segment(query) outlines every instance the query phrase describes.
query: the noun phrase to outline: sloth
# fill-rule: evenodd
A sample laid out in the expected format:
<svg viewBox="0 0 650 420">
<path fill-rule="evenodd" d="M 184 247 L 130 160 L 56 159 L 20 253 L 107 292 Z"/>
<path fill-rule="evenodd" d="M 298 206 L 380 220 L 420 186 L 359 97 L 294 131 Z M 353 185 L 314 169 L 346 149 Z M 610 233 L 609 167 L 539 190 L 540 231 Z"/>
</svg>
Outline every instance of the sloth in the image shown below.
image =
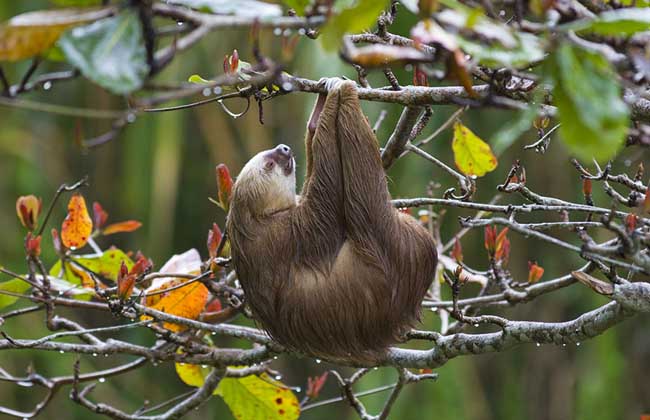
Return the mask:
<svg viewBox="0 0 650 420">
<path fill-rule="evenodd" d="M 287 348 L 318 358 L 362 364 L 380 363 L 388 347 L 404 340 L 405 333 L 419 320 L 421 302 L 435 275 L 437 257 L 434 239 L 413 217 L 393 209 L 375 135 L 361 109 L 356 86 L 353 82 L 326 78 L 327 94 L 320 94 L 306 129 L 306 176 L 300 197 L 296 195 L 295 159 L 290 148 L 283 144 L 257 154 L 242 169 L 235 182 L 226 227 L 231 246 L 232 261 L 254 317 L 274 340 Z"/>
</svg>

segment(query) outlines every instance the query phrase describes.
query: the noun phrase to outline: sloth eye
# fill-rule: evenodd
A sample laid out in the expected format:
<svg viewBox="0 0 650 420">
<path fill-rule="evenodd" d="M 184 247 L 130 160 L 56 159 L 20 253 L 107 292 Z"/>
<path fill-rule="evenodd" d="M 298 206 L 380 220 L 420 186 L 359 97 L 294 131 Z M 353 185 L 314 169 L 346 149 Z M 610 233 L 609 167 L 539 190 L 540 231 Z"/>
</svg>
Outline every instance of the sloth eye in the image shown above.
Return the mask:
<svg viewBox="0 0 650 420">
<path fill-rule="evenodd" d="M 264 166 L 264 167 L 266 170 L 270 170 L 273 169 L 274 165 L 274 162 L 272 161 L 267 161 Z"/>
</svg>

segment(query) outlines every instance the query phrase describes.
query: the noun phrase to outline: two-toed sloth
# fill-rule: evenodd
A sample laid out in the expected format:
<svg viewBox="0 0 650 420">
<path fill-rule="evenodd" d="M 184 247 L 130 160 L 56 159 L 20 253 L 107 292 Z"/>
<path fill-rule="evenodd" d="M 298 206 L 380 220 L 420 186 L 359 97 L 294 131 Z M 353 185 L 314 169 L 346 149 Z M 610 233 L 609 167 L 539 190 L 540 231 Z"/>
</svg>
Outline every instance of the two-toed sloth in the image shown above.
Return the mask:
<svg viewBox="0 0 650 420">
<path fill-rule="evenodd" d="M 290 147 L 283 145 L 259 153 L 245 165 L 235 182 L 227 226 L 234 266 L 254 316 L 271 336 L 282 345 L 316 357 L 367 364 L 380 361 L 387 346 L 403 340 L 403 336 L 419 317 L 421 302 L 434 277 L 437 257 L 434 241 L 427 231 L 411 217 L 397 211 L 392 207 L 376 138 L 361 109 L 355 83 L 328 80 L 329 95 L 320 95 L 309 122 L 306 137 L 306 177 L 300 198 L 296 195 L 295 162 Z"/>
</svg>

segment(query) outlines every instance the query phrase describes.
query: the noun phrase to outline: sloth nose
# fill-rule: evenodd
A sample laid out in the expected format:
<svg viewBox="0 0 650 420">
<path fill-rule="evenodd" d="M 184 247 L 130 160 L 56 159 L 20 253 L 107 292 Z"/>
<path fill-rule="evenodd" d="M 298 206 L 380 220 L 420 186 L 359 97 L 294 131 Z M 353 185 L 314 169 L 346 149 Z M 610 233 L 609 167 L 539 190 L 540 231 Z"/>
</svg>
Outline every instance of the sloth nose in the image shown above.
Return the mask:
<svg viewBox="0 0 650 420">
<path fill-rule="evenodd" d="M 292 155 L 291 149 L 289 146 L 282 144 L 280 144 L 274 149 L 278 152 L 283 155 L 287 157 L 291 157 Z"/>
</svg>

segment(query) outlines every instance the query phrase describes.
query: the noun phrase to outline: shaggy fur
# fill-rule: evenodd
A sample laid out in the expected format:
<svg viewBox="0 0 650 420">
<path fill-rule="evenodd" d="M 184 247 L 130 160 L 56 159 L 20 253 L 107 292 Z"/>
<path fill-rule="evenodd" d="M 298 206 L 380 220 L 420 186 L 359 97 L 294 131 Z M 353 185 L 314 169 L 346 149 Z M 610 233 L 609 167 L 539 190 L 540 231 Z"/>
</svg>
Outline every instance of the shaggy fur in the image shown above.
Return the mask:
<svg viewBox="0 0 650 420">
<path fill-rule="evenodd" d="M 279 152 L 280 147 L 260 153 L 247 164 L 235 183 L 227 226 L 235 269 L 253 313 L 269 334 L 281 344 L 316 357 L 367 364 L 380 359 L 387 346 L 403 340 L 403 334 L 418 320 L 421 302 L 434 277 L 437 260 L 435 244 L 429 233 L 410 216 L 399 213 L 392 207 L 376 139 L 361 109 L 355 84 L 345 81 L 330 92 L 323 105 L 321 97 L 315 108 L 306 138 L 307 158 L 307 175 L 301 198 L 296 198 L 293 157 Z"/>
</svg>

